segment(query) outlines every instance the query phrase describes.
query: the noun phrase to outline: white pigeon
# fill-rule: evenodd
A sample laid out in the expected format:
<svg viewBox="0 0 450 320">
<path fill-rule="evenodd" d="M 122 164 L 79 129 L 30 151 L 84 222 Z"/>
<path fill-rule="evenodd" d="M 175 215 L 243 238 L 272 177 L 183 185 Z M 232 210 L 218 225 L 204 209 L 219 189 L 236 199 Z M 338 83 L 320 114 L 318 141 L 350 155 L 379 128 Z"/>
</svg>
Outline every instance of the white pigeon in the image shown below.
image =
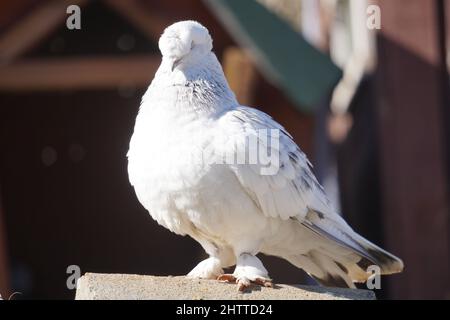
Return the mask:
<svg viewBox="0 0 450 320">
<path fill-rule="evenodd" d="M 377 265 L 382 274 L 390 274 L 402 271 L 403 265 L 401 260 L 368 241 L 354 231 L 333 208 L 311 170 L 311 166 L 304 154 L 285 130 L 267 114 L 252 108 L 239 105 L 225 78 L 221 65 L 212 50 L 212 39 L 207 29 L 196 21 L 180 21 L 166 28 L 159 41 L 162 62 L 142 100 L 128 154 L 128 166 L 129 178 L 139 200 L 159 224 L 180 235 L 188 235 L 200 243 L 210 257 L 200 262 L 187 276 L 195 278 L 217 279 L 236 282 L 241 292 L 252 283 L 267 286 L 272 285 L 268 272 L 257 257 L 258 253 L 280 257 L 301 268 L 323 285 L 355 288 L 354 283 L 366 281 L 371 274 L 367 269 L 371 265 Z M 275 166 L 262 161 L 248 161 L 255 154 L 255 146 L 248 141 L 257 141 L 257 147 L 269 149 L 267 155 L 277 155 L 277 170 L 269 170 Z M 234 274 L 224 274 L 223 269 L 235 265 Z M 266 132 L 268 137 L 264 139 L 260 132 Z"/>
</svg>

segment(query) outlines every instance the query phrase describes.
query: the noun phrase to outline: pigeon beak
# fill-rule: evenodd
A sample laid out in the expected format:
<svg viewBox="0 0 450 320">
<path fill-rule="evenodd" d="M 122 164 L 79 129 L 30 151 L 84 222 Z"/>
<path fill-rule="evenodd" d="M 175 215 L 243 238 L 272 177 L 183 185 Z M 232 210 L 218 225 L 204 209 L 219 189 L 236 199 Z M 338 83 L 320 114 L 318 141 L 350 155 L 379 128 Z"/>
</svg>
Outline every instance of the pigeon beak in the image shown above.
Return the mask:
<svg viewBox="0 0 450 320">
<path fill-rule="evenodd" d="M 175 59 L 172 63 L 171 70 L 173 72 L 176 67 L 181 63 L 181 58 L 176 60 Z"/>
</svg>

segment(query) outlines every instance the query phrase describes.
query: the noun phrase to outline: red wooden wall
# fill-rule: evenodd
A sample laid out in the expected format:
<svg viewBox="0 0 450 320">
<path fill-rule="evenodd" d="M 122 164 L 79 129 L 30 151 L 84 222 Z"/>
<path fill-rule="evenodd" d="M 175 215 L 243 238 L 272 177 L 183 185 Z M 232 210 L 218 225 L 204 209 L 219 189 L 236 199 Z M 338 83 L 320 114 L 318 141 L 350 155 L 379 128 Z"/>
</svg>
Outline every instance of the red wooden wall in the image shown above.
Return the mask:
<svg viewBox="0 0 450 320">
<path fill-rule="evenodd" d="M 445 109 L 450 106 L 445 104 L 449 89 L 445 84 L 442 75 L 446 74 L 442 47 L 443 31 L 439 17 L 442 9 L 440 1 L 430 0 L 378 0 L 382 13 L 382 28 L 379 34 L 378 113 L 380 145 L 381 179 L 383 217 L 387 248 L 403 258 L 406 266 L 403 273 L 390 282 L 391 294 L 393 298 L 448 298 L 450 294 L 449 271 L 449 214 L 448 165 L 446 146 L 448 139 L 445 134 Z"/>
</svg>

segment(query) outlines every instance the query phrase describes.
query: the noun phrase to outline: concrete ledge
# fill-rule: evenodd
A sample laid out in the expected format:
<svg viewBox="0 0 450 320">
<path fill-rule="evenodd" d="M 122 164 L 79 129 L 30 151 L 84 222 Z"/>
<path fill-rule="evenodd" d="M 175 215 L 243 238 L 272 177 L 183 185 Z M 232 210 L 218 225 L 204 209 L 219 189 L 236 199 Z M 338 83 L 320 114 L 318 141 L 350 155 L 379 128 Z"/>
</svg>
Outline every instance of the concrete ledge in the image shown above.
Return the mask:
<svg viewBox="0 0 450 320">
<path fill-rule="evenodd" d="M 79 279 L 76 295 L 76 300 L 162 300 L 166 299 L 175 300 L 287 300 L 375 300 L 375 294 L 368 290 L 358 290 L 295 285 L 277 285 L 273 288 L 252 287 L 248 292 L 238 294 L 236 285 L 210 280 L 189 279 L 183 276 L 173 277 L 164 277 L 133 275 L 111 274 L 98 274 L 88 273 Z"/>
</svg>

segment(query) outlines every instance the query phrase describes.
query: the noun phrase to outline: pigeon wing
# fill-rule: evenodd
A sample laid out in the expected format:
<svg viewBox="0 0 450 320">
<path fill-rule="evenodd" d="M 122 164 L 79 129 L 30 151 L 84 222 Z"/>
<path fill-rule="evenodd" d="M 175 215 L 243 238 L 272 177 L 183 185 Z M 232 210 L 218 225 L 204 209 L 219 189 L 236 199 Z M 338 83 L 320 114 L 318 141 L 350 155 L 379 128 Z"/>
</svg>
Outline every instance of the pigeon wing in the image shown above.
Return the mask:
<svg viewBox="0 0 450 320">
<path fill-rule="evenodd" d="M 224 148 L 223 153 L 232 154 L 234 159 L 243 159 L 250 160 L 248 154 L 256 150 L 249 141 L 257 141 L 258 148 L 266 149 L 261 152 L 272 155 L 277 154 L 279 159 L 276 171 L 267 170 L 267 164 L 255 163 L 233 164 L 229 165 L 244 189 L 260 210 L 267 217 L 292 220 L 320 237 L 325 244 L 337 245 L 356 257 L 356 261 L 365 266 L 376 264 L 382 268 L 382 273 L 390 273 L 397 272 L 403 268 L 401 260 L 380 248 L 356 233 L 350 227 L 332 206 L 327 198 L 323 189 L 312 172 L 312 167 L 306 156 L 295 143 L 292 137 L 284 128 L 265 113 L 252 108 L 240 106 L 224 114 L 219 120 L 219 128 L 223 131 L 221 136 L 227 138 L 219 144 Z"/>
</svg>

